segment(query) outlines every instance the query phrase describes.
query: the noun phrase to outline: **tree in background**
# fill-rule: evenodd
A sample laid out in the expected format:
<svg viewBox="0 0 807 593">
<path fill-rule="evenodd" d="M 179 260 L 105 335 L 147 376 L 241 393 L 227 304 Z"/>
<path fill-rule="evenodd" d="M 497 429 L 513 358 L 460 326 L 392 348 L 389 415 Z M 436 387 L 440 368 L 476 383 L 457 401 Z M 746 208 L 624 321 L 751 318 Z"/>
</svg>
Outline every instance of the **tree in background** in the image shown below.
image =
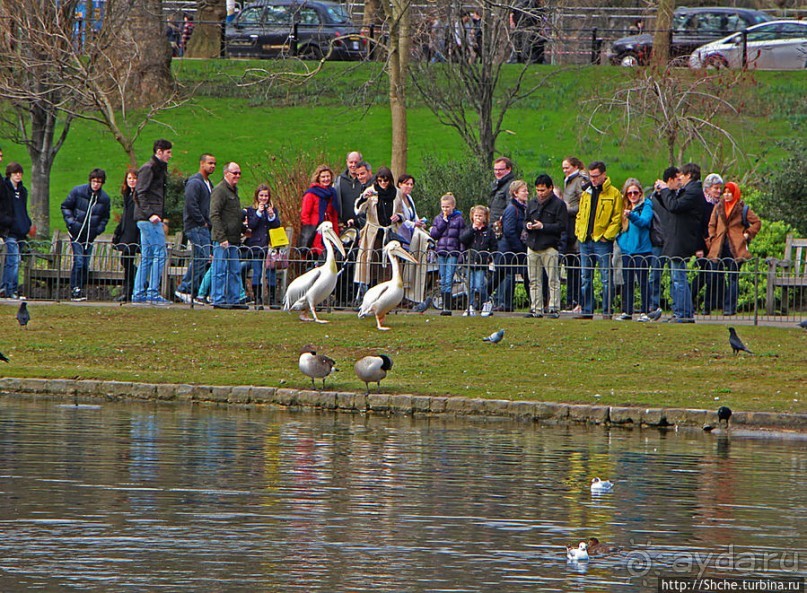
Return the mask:
<svg viewBox="0 0 807 593">
<path fill-rule="evenodd" d="M 650 62 L 658 68 L 665 68 L 670 58 L 670 32 L 672 27 L 673 17 L 675 6 L 675 0 L 658 0 L 655 30 L 653 41 L 653 49 Z"/>
<path fill-rule="evenodd" d="M 787 158 L 776 162 L 776 166 L 763 175 L 760 194 L 758 199 L 761 213 L 765 216 L 776 220 L 780 220 L 796 228 L 800 236 L 807 236 L 807 178 L 804 174 L 807 169 L 807 141 L 801 139 L 795 141 L 785 142 L 780 145 L 787 151 Z"/>
<path fill-rule="evenodd" d="M 226 0 L 197 0 L 197 8 L 195 22 L 192 35 L 185 50 L 185 57 L 198 58 L 214 58 L 219 56 L 221 51 L 222 26 L 227 13 Z"/>
</svg>

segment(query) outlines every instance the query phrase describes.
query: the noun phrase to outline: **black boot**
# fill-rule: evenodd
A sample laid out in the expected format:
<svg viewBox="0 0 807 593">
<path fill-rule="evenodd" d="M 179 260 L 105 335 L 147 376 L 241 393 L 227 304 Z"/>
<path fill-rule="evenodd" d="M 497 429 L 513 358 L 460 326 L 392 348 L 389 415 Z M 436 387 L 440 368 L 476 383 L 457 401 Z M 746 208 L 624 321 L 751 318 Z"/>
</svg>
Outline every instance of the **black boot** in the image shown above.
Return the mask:
<svg viewBox="0 0 807 593">
<path fill-rule="evenodd" d="M 452 316 L 451 309 L 451 302 L 452 296 L 451 292 L 443 292 L 442 295 L 442 310 L 440 314 L 442 316 Z"/>
<path fill-rule="evenodd" d="M 262 285 L 253 285 L 253 291 L 254 299 L 256 307 L 259 306 L 263 307 L 263 296 Z"/>
<path fill-rule="evenodd" d="M 275 306 L 276 290 L 276 286 L 269 286 L 269 294 L 268 298 L 267 303 L 270 309 L 274 306 Z"/>
</svg>

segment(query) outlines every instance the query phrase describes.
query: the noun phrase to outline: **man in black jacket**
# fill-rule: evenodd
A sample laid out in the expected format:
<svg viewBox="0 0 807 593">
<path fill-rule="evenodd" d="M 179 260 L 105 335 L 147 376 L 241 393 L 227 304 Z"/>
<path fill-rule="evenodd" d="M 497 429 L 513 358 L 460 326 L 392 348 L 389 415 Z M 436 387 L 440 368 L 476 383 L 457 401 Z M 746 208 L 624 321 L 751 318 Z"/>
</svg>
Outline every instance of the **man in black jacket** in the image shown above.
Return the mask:
<svg viewBox="0 0 807 593">
<path fill-rule="evenodd" d="M 528 275 L 530 279 L 531 310 L 528 317 L 543 317 L 544 306 L 543 289 L 543 277 L 546 272 L 549 288 L 549 305 L 548 316 L 555 319 L 559 318 L 560 300 L 559 250 L 562 235 L 567 227 L 567 210 L 565 202 L 554 195 L 552 178 L 543 173 L 535 179 L 536 197 L 528 202 L 525 217 Z"/>
<path fill-rule="evenodd" d="M 165 189 L 167 174 L 167 164 L 172 156 L 172 143 L 164 139 L 158 139 L 153 146 L 154 153 L 151 159 L 139 169 L 134 198 L 135 204 L 134 217 L 140 233 L 141 245 L 141 264 L 138 268 L 135 279 L 135 285 L 131 303 L 140 305 L 151 304 L 165 306 L 171 303 L 160 295 L 160 285 L 166 258 L 166 240 L 163 228 Z"/>
<path fill-rule="evenodd" d="M 659 204 L 665 211 L 663 218 L 665 241 L 662 254 L 670 261 L 672 287 L 671 292 L 673 303 L 673 317 L 667 321 L 678 323 L 694 323 L 694 312 L 691 293 L 687 275 L 687 262 L 695 254 L 702 242 L 701 231 L 701 222 L 705 205 L 705 200 L 700 179 L 700 166 L 693 163 L 688 163 L 682 167 L 679 177 L 682 187 L 679 191 L 671 190 L 665 182 L 658 180 L 655 185 Z"/>
<path fill-rule="evenodd" d="M 102 188 L 106 178 L 105 170 L 96 168 L 89 173 L 89 183 L 73 188 L 61 205 L 61 211 L 71 238 L 73 257 L 73 266 L 71 272 L 71 301 L 86 301 L 85 287 L 88 279 L 90 259 L 95 238 L 104 231 L 110 216 L 110 198 Z"/>
</svg>

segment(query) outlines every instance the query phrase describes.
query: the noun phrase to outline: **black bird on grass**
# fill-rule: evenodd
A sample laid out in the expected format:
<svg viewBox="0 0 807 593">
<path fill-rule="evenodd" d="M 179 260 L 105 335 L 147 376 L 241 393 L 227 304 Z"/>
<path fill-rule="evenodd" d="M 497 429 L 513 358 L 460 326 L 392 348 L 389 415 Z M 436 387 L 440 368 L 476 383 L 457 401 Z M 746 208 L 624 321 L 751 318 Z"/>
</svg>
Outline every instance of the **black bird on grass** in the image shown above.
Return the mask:
<svg viewBox="0 0 807 593">
<path fill-rule="evenodd" d="M 724 419 L 726 423 L 726 428 L 728 428 L 730 419 L 732 415 L 732 410 L 727 406 L 720 406 L 717 411 L 718 420 L 719 427 Z"/>
<path fill-rule="evenodd" d="M 431 307 L 433 300 L 431 296 L 429 296 L 423 301 L 412 307 L 412 311 L 418 313 L 423 313 Z"/>
<path fill-rule="evenodd" d="M 0 361 L 2 361 L 8 363 L 10 362 L 8 358 L 1 352 L 0 353 Z"/>
<path fill-rule="evenodd" d="M 799 325 L 801 328 L 807 330 L 807 319 L 800 321 Z"/>
<path fill-rule="evenodd" d="M 730 334 L 729 338 L 729 342 L 734 354 L 737 355 L 740 351 L 744 351 L 749 354 L 753 354 L 743 343 L 738 336 L 733 326 L 728 328 Z"/>
<path fill-rule="evenodd" d="M 27 308 L 27 303 L 24 301 L 20 303 L 20 305 L 16 317 L 21 327 L 27 329 L 27 325 L 30 320 L 30 314 Z"/>
</svg>

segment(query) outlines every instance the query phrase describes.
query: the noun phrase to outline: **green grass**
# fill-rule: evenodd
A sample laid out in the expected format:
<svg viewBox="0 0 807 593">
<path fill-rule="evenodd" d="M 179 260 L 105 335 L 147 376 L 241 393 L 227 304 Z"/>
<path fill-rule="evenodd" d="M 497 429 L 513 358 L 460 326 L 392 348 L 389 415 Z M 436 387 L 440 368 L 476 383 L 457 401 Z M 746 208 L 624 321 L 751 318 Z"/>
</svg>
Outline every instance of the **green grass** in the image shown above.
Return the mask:
<svg viewBox="0 0 807 593">
<path fill-rule="evenodd" d="M 391 129 L 384 77 L 378 77 L 379 64 L 328 63 L 322 73 L 306 86 L 261 85 L 247 89 L 236 86 L 248 68 L 288 69 L 290 64 L 277 61 L 191 60 L 174 62 L 177 79 L 198 92 L 194 100 L 159 117 L 163 125 L 151 124 L 136 148 L 141 161 L 149 158 L 152 140 L 163 135 L 176 143 L 171 166 L 187 175 L 197 171 L 199 153 L 213 151 L 221 164 L 236 159 L 245 171 L 243 196 L 245 201 L 255 185 L 267 179 L 273 157 L 303 153 L 315 156 L 322 155 L 336 168 L 342 169 L 346 152 L 358 148 L 376 167 L 390 162 Z M 577 154 L 585 161 L 600 159 L 608 163 L 612 179 L 619 184 L 630 175 L 649 183 L 666 167 L 665 151 L 654 144 L 651 130 L 641 139 L 627 139 L 622 136 L 599 137 L 585 124 L 592 96 L 604 96 L 632 72 L 614 67 L 589 67 L 564 70 L 538 65 L 528 73 L 528 82 L 534 82 L 555 71 L 548 88 L 522 101 L 507 114 L 497 152 L 513 157 L 527 179 L 545 171 L 560 180 L 560 161 L 569 154 Z M 762 72 L 749 76 L 742 99 L 743 115 L 721 119 L 736 135 L 751 160 L 721 171 L 729 177 L 738 178 L 757 165 L 777 161 L 776 141 L 805 134 L 807 79 L 801 72 L 785 73 Z M 97 123 L 75 121 L 65 144 L 57 156 L 52 174 L 51 217 L 53 228 L 64 228 L 59 205 L 72 186 L 86 182 L 88 171 L 97 166 L 108 170 L 107 191 L 116 198 L 127 160 L 121 149 Z M 409 94 L 409 171 L 418 176 L 425 156 L 436 155 L 442 160 L 459 159 L 467 152 L 454 129 L 441 125 L 419 101 L 413 88 Z M 29 171 L 30 161 L 21 146 L 4 144 L 6 162 L 18 159 Z M 688 156 L 709 170 L 712 166 L 702 152 L 694 148 Z M 506 67 L 503 76 L 505 82 L 517 74 L 516 67 Z M 283 184 L 283 178 L 270 178 L 270 184 Z M 436 196 L 415 196 L 422 200 L 433 201 Z"/>
<path fill-rule="evenodd" d="M 12 361 L 0 368 L 5 376 L 209 384 L 308 387 L 311 383 L 296 369 L 300 346 L 310 342 L 337 360 L 341 371 L 327 383 L 330 390 L 363 391 L 352 370 L 353 362 L 365 354 L 385 352 L 392 356 L 396 365 L 382 386 L 383 392 L 616 405 L 712 408 L 719 402 L 737 410 L 807 412 L 804 371 L 807 366 L 807 333 L 797 328 L 738 326 L 739 334 L 756 355 L 734 357 L 731 352 L 725 325 L 699 324 L 689 326 L 564 320 L 528 320 L 514 317 L 470 318 L 404 314 L 387 317 L 391 332 L 378 332 L 371 321 L 345 313 L 324 313 L 328 326 L 299 322 L 295 315 L 276 312 L 192 310 L 176 307 L 166 310 L 103 306 L 31 305 L 33 321 L 28 332 L 17 328 L 12 306 L 0 306 L 0 348 Z M 502 344 L 483 344 L 481 338 L 500 328 L 507 330 Z"/>
</svg>

